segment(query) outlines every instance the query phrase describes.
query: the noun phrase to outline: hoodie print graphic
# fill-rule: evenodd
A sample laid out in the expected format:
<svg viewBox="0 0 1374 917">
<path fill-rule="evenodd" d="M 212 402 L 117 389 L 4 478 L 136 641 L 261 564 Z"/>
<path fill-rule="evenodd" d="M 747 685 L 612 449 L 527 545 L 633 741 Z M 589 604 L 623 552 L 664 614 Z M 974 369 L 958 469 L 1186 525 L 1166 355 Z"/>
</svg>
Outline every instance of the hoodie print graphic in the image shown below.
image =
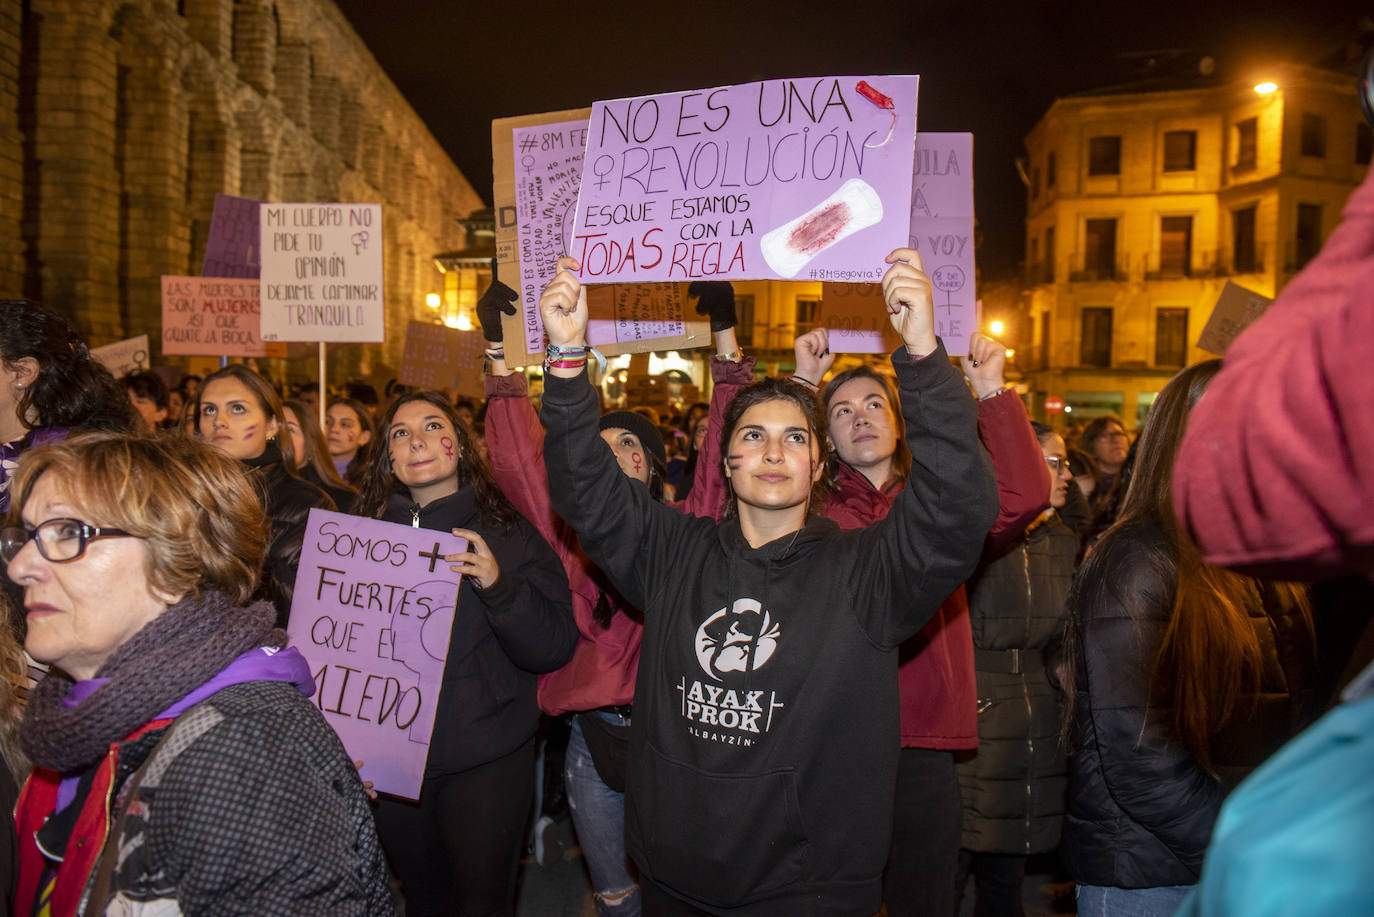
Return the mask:
<svg viewBox="0 0 1374 917">
<path fill-rule="evenodd" d="M 751 687 L 752 673 L 764 667 L 781 647 L 782 626 L 756 599 L 739 598 L 728 608 L 723 607 L 707 617 L 696 630 L 693 641 L 694 654 L 705 680 L 696 673 L 682 676 L 677 687 L 681 697 L 680 713 L 690 734 L 702 740 L 749 747 L 772 726 L 775 715 L 785 706 L 773 691 L 757 690 Z"/>
</svg>

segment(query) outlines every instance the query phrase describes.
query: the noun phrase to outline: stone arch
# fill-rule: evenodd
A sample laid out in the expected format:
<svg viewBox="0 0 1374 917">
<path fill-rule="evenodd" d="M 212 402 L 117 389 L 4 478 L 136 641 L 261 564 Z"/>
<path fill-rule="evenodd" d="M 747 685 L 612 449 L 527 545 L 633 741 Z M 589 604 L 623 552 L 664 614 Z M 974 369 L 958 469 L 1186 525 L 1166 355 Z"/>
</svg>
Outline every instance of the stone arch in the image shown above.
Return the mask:
<svg viewBox="0 0 1374 917">
<path fill-rule="evenodd" d="M 275 90 L 275 70 L 278 39 L 278 21 L 273 4 L 264 0 L 235 0 L 232 12 L 233 21 L 232 54 L 241 78 L 264 95 L 271 95 Z"/>
<path fill-rule="evenodd" d="M 239 187 L 240 179 L 240 140 L 229 93 L 205 59 L 198 56 L 187 69 L 183 79 L 188 111 L 188 133 L 185 192 L 187 216 L 190 228 L 190 244 L 187 273 L 198 273 L 203 262 L 216 192 Z"/>
<path fill-rule="evenodd" d="M 224 59 L 233 56 L 233 39 L 235 8 L 234 0 L 183 0 L 184 11 L 188 32 L 216 58 Z"/>
<path fill-rule="evenodd" d="M 180 75 L 190 55 L 190 40 L 184 33 L 132 4 L 118 10 L 109 33 L 117 48 L 115 160 L 119 183 L 119 309 L 126 335 L 156 330 L 160 322 L 160 275 L 181 273 L 187 266 L 190 242 L 185 190 L 189 115 Z"/>
<path fill-rule="evenodd" d="M 281 126 L 274 123 L 264 108 L 262 100 L 255 92 L 250 90 L 240 94 L 235 111 L 240 140 L 238 195 L 263 201 L 275 199 L 278 186 L 273 167 L 280 142 Z"/>
<path fill-rule="evenodd" d="M 277 159 L 279 180 L 277 185 L 281 200 L 289 202 L 306 202 L 315 200 L 312 185 L 311 156 L 295 131 L 288 131 L 283 137 Z"/>
</svg>

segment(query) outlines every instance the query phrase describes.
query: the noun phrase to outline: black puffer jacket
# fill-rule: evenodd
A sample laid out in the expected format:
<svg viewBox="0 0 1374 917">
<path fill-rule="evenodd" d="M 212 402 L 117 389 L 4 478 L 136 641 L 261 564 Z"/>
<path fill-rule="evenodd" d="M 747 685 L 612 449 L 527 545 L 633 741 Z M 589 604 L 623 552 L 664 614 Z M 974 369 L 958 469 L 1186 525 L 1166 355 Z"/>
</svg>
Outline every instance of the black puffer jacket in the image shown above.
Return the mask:
<svg viewBox="0 0 1374 917">
<path fill-rule="evenodd" d="M 460 587 L 425 776 L 459 773 L 508 754 L 528 741 L 535 734 L 540 714 L 536 699 L 537 675 L 557 669 L 570 660 L 578 637 L 566 573 L 556 554 L 522 516 L 506 531 L 482 519 L 471 489 L 464 486 L 456 495 L 440 498 L 421 507 L 407 497 L 393 494 L 383 515 L 383 520 L 434 530 L 469 529 L 482 535 L 501 569 L 497 582 L 482 590 L 469 578 Z"/>
<path fill-rule="evenodd" d="M 336 505 L 329 495 L 318 487 L 288 472 L 275 443 L 269 442 L 266 453 L 256 459 L 244 462 L 251 468 L 250 476 L 257 485 L 264 501 L 268 526 L 268 548 L 261 581 L 254 597 L 270 601 L 277 610 L 277 626 L 285 629 L 289 617 L 295 579 L 309 512 L 311 508 L 337 510 Z"/>
<path fill-rule="evenodd" d="M 1078 536 L 1055 515 L 1031 529 L 1013 550 L 983 563 L 968 585 L 978 693 L 978 749 L 959 761 L 958 770 L 963 807 L 963 847 L 976 852 L 1026 855 L 1052 849 L 1058 842 L 1065 804 L 1066 764 L 1060 742 L 1062 707 L 1053 672 L 1067 608 L 1066 602 L 1079 544 Z"/>
<path fill-rule="evenodd" d="M 1150 701 L 1151 672 L 1172 610 L 1176 582 L 1167 562 L 1167 542 L 1161 527 L 1150 521 L 1134 521 L 1107 533 L 1085 563 L 1071 601 L 1075 693 L 1068 810 L 1060 850 L 1069 871 L 1080 883 L 1128 888 L 1195 884 L 1221 801 L 1232 786 L 1308 722 L 1312 716 L 1315 650 L 1309 618 L 1295 609 L 1280 607 L 1275 599 L 1250 614 L 1262 653 L 1261 693 L 1251 714 L 1213 739 L 1212 754 L 1222 780 L 1204 772 Z"/>
</svg>

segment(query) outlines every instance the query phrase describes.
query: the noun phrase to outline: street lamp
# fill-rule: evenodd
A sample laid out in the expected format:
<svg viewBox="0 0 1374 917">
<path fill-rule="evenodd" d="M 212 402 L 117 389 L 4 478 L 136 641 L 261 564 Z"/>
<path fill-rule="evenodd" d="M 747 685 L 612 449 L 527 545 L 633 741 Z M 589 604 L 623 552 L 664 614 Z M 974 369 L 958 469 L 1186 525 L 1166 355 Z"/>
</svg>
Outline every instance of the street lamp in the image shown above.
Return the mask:
<svg viewBox="0 0 1374 917">
<path fill-rule="evenodd" d="M 1264 95 L 1271 94 L 1278 90 L 1278 86 L 1275 82 L 1269 81 L 1265 81 L 1254 86 L 1254 90 L 1257 94 Z"/>
<path fill-rule="evenodd" d="M 437 310 L 440 308 L 442 301 L 439 294 L 431 292 L 427 294 L 425 299 L 427 307 L 433 310 Z"/>
<path fill-rule="evenodd" d="M 999 320 L 994 320 L 990 322 L 989 327 L 990 332 L 994 335 L 1001 335 L 1006 327 L 1003 322 Z"/>
</svg>

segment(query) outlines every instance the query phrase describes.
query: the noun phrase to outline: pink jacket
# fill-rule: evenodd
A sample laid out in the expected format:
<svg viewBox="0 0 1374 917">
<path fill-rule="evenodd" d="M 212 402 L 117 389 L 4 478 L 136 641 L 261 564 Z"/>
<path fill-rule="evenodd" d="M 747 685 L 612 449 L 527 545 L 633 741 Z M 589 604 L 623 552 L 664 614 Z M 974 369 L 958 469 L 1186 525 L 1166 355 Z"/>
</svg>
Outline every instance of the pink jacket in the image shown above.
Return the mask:
<svg viewBox="0 0 1374 917">
<path fill-rule="evenodd" d="M 505 495 L 553 547 L 567 571 L 579 638 L 571 661 L 558 670 L 538 677 L 538 699 L 541 709 L 552 715 L 632 703 L 643 629 L 637 610 L 618 607 L 608 628 L 601 628 L 592 615 L 603 590 L 591 563 L 579 548 L 576 536 L 551 509 L 543 451 L 543 429 L 529 399 L 523 375 L 486 376 L 485 386 L 489 402 L 484 426 L 494 478 Z M 687 499 L 673 505 L 684 512 L 720 519 L 726 493 L 717 436 L 708 435 L 698 460 L 693 488 Z M 711 358 L 714 387 L 710 409 L 710 431 L 721 430 L 725 407 L 740 388 L 753 381 L 754 358 L 748 356 L 738 363 Z"/>
<path fill-rule="evenodd" d="M 965 587 L 959 586 L 923 629 L 901 647 L 898 673 L 902 747 L 953 750 L 977 748 L 976 687 L 972 638 Z M 1007 393 L 978 403 L 979 432 L 990 455 L 998 478 L 999 514 L 983 550 L 998 552 L 1017 539 L 1047 505 L 1050 485 L 1048 468 L 1022 403 L 1015 394 Z M 861 474 L 841 463 L 837 477 L 839 492 L 828 498 L 824 513 L 846 530 L 868 525 L 885 517 L 902 486 L 900 481 L 889 482 L 880 492 Z"/>
<path fill-rule="evenodd" d="M 1225 355 L 1225 365 L 1192 412 L 1174 471 L 1174 504 L 1178 518 L 1199 545 L 1205 561 L 1288 578 L 1310 578 L 1350 571 L 1367 573 L 1374 568 L 1374 402 L 1366 375 L 1374 366 L 1374 175 L 1373 171 L 1347 202 L 1342 221 L 1317 256 L 1283 291 L 1266 313 L 1235 340 Z"/>
</svg>

